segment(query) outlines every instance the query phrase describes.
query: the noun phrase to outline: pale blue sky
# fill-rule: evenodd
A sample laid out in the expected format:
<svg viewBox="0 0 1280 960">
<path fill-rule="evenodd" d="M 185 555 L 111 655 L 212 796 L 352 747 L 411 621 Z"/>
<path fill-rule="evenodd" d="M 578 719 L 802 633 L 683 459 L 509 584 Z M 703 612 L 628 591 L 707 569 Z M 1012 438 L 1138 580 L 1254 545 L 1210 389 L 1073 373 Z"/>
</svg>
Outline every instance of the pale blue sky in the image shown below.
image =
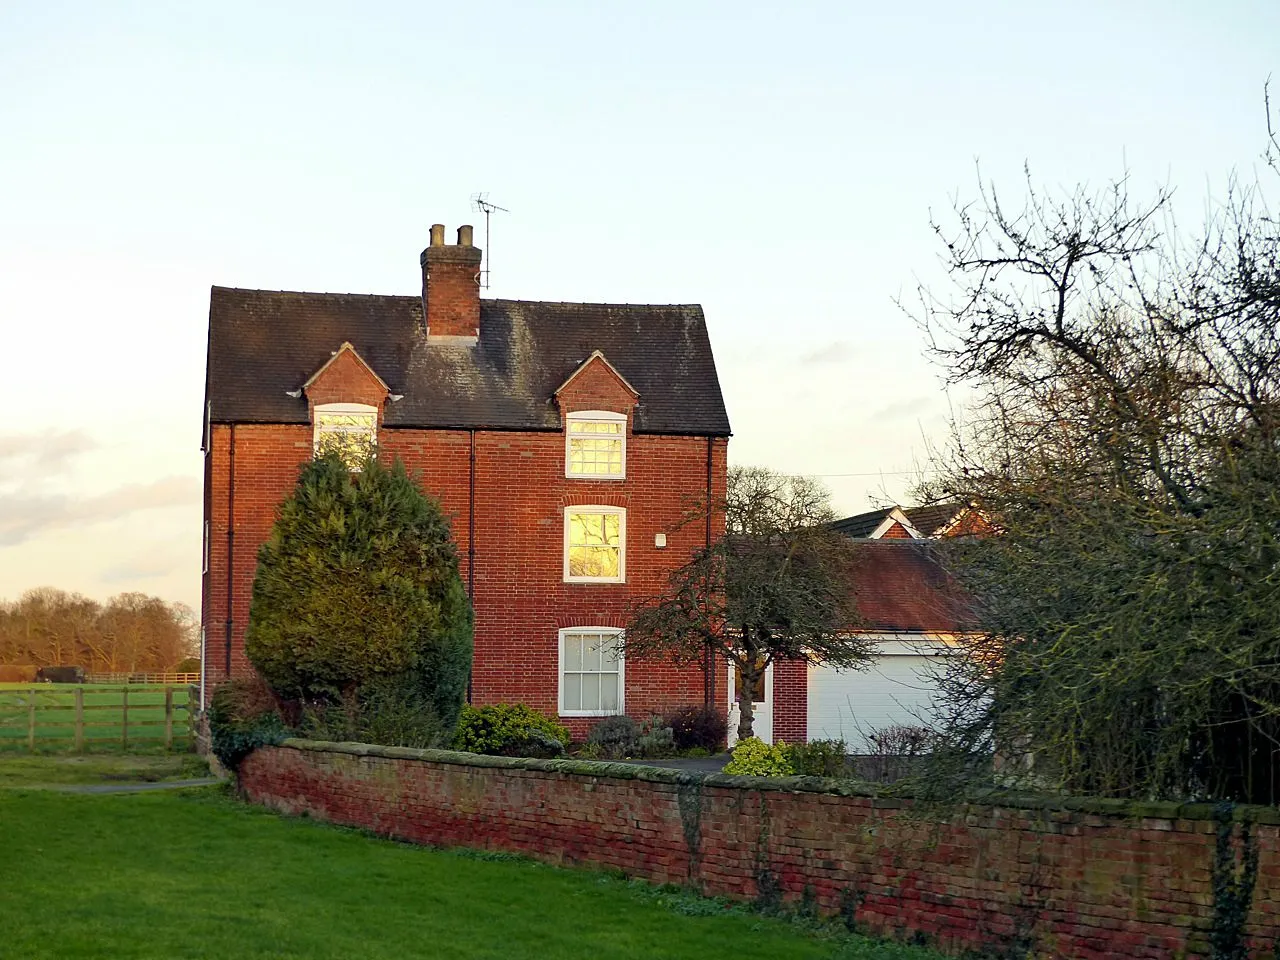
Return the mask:
<svg viewBox="0 0 1280 960">
<path fill-rule="evenodd" d="M 892 299 L 938 273 L 928 214 L 973 191 L 975 162 L 1010 195 L 1020 193 L 1023 162 L 1046 184 L 1100 183 L 1128 169 L 1138 193 L 1169 183 L 1192 220 L 1233 168 L 1250 174 L 1264 146 L 1263 81 L 1280 67 L 1280 3 L 1262 2 L 912 3 L 448 3 L 85 3 L 0 1 L 0 309 L 7 350 L 0 400 L 10 417 L 0 432 L 0 597 L 46 582 L 100 596 L 136 588 L 197 604 L 199 587 L 199 420 L 209 285 L 414 294 L 429 223 L 477 222 L 467 198 L 479 189 L 512 211 L 493 220 L 493 297 L 704 304 L 735 433 L 731 459 L 825 476 L 843 513 L 903 494 L 927 438 L 941 438 L 947 402 L 918 332 Z"/>
</svg>

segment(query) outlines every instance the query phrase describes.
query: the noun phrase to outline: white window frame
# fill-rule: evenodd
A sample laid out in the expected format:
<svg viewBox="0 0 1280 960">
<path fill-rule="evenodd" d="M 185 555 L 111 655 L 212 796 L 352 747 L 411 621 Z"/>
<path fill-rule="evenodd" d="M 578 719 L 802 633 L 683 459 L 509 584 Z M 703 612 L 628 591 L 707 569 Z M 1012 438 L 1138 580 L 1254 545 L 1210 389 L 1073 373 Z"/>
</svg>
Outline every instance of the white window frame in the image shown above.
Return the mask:
<svg viewBox="0 0 1280 960">
<path fill-rule="evenodd" d="M 626 509 L 621 507 L 587 504 L 578 504 L 564 507 L 563 537 L 563 582 L 574 583 L 626 583 Z M 619 571 L 617 577 L 570 576 L 570 515 L 580 513 L 603 515 L 615 515 L 619 517 Z"/>
<path fill-rule="evenodd" d="M 211 536 L 211 524 L 209 520 L 205 520 L 203 524 L 202 565 L 202 575 L 208 574 L 210 566 Z"/>
<path fill-rule="evenodd" d="M 625 658 L 620 648 L 617 658 L 618 706 L 614 711 L 593 710 L 568 710 L 565 706 L 565 640 L 568 635 L 579 634 L 608 634 L 620 639 L 623 632 L 620 628 L 614 627 L 582 625 L 559 629 L 557 634 L 558 654 L 558 715 L 564 717 L 601 717 L 625 714 Z"/>
<path fill-rule="evenodd" d="M 373 430 L 371 440 L 372 444 L 376 445 L 378 438 L 378 408 L 372 405 L 357 403 L 329 403 L 315 406 L 313 412 L 313 457 L 317 454 L 323 434 L 330 432 L 356 432 L 354 431 L 330 431 L 322 430 L 320 423 L 322 414 L 373 414 Z"/>
<path fill-rule="evenodd" d="M 565 432 L 565 477 L 572 479 L 607 480 L 624 480 L 626 476 L 627 430 L 627 415 L 610 411 L 589 410 L 585 411 L 575 411 L 566 415 Z M 572 426 L 574 422 L 608 422 L 620 424 L 621 428 L 616 438 L 621 446 L 621 457 L 620 472 L 607 474 L 578 473 L 573 472 L 571 450 L 573 437 Z M 613 437 L 607 434 L 595 436 Z M 580 439 L 585 435 L 579 434 Z"/>
</svg>

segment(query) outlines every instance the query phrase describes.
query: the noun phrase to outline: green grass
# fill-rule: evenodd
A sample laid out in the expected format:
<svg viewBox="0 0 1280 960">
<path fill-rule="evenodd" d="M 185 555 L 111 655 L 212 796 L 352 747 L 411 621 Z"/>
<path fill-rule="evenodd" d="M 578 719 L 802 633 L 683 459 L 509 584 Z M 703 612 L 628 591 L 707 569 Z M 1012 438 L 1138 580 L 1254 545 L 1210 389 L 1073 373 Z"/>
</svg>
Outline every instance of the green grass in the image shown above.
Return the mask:
<svg viewBox="0 0 1280 960">
<path fill-rule="evenodd" d="M 27 748 L 30 690 L 36 687 L 36 739 L 38 747 L 44 749 L 70 749 L 74 747 L 75 691 L 80 688 L 83 692 L 86 749 L 119 749 L 123 742 L 123 692 L 120 686 L 60 684 L 0 684 L 0 752 Z M 163 744 L 165 687 L 150 685 L 129 685 L 129 742 L 151 742 L 156 745 Z M 184 744 L 188 738 L 188 716 L 184 708 L 188 701 L 189 687 L 181 686 L 173 688 L 174 711 L 173 724 L 175 744 Z"/>
<path fill-rule="evenodd" d="M 721 958 L 843 958 L 847 960 L 929 960 L 938 956 L 925 950 L 849 937 L 819 936 L 803 925 L 585 870 L 559 869 L 514 858 L 468 855 L 403 845 L 306 820 L 288 819 L 240 803 L 218 788 L 102 797 L 1 790 L 0 915 L 5 918 L 0 954 L 26 958 L 318 958 L 576 958 Z"/>
<path fill-rule="evenodd" d="M 7 753 L 0 756 L 0 787 L 47 785 L 112 784 L 173 781 L 207 777 L 209 773 L 207 762 L 192 754 L 162 753 L 145 754 L 41 755 Z"/>
</svg>

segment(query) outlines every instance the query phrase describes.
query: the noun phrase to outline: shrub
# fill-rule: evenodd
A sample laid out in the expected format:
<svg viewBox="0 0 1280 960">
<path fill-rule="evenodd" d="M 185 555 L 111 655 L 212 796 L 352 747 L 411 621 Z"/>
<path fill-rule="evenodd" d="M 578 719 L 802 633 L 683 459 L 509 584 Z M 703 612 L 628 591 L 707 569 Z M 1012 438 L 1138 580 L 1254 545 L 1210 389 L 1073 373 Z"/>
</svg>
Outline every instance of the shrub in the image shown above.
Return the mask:
<svg viewBox="0 0 1280 960">
<path fill-rule="evenodd" d="M 933 731 L 926 727 L 906 725 L 893 725 L 870 732 L 867 738 L 873 752 L 872 756 L 863 761 L 863 776 L 876 781 L 890 783 L 912 775 L 923 758 L 932 752 L 935 739 Z"/>
<path fill-rule="evenodd" d="M 362 688 L 392 678 L 416 688 L 446 731 L 452 729 L 463 702 L 472 653 L 472 613 L 459 575 L 457 555 L 448 524 L 437 502 L 424 494 L 398 463 L 388 469 L 370 459 L 359 473 L 350 473 L 338 455 L 320 457 L 302 467 L 294 494 L 281 505 L 270 538 L 260 549 L 246 640 L 246 653 L 277 695 L 310 703 L 338 703 Z"/>
<path fill-rule="evenodd" d="M 847 760 L 847 745 L 841 738 L 834 740 L 816 740 L 805 743 L 792 744 L 788 749 L 788 757 L 795 773 L 799 775 L 829 777 L 841 777 L 846 774 Z"/>
<path fill-rule="evenodd" d="M 304 737 L 321 740 L 348 741 L 417 748 L 435 748 L 448 744 L 449 737 L 432 702 L 423 690 L 410 679 L 393 677 L 369 683 L 336 703 L 322 702 L 302 707 L 299 728 Z"/>
<path fill-rule="evenodd" d="M 615 759 L 637 755 L 637 743 L 640 733 L 640 727 L 634 719 L 624 715 L 608 716 L 596 723 L 590 730 L 587 737 L 587 744 L 596 747 L 596 756 L 607 759 Z"/>
<path fill-rule="evenodd" d="M 878 755 L 909 758 L 922 755 L 930 750 L 933 733 L 929 728 L 921 726 L 893 725 L 872 731 L 867 738 L 874 751 Z"/>
<path fill-rule="evenodd" d="M 650 716 L 641 723 L 635 745 L 635 756 L 643 758 L 658 758 L 671 756 L 676 752 L 673 729 L 665 723 L 664 719 L 658 716 Z"/>
<path fill-rule="evenodd" d="M 698 748 L 714 753 L 720 751 L 724 746 L 728 728 L 727 717 L 722 711 L 701 705 L 687 705 L 675 709 L 667 715 L 666 724 L 672 728 L 675 747 L 682 751 Z"/>
<path fill-rule="evenodd" d="M 275 701 L 265 683 L 256 677 L 252 679 L 228 681 L 216 689 L 211 699 L 208 715 L 212 752 L 229 772 L 236 772 L 244 758 L 260 746 L 279 744 L 290 733 L 279 713 Z"/>
<path fill-rule="evenodd" d="M 466 705 L 461 712 L 453 742 L 455 749 L 483 754 L 509 756 L 527 756 L 562 755 L 569 739 L 568 729 L 542 714 L 523 704 L 497 704 L 477 708 Z"/>
<path fill-rule="evenodd" d="M 789 749 L 785 743 L 781 741 L 773 745 L 767 744 L 755 737 L 750 737 L 739 741 L 734 747 L 731 760 L 724 768 L 724 773 L 745 775 L 778 777 L 792 775 L 794 772 L 789 755 Z"/>
</svg>

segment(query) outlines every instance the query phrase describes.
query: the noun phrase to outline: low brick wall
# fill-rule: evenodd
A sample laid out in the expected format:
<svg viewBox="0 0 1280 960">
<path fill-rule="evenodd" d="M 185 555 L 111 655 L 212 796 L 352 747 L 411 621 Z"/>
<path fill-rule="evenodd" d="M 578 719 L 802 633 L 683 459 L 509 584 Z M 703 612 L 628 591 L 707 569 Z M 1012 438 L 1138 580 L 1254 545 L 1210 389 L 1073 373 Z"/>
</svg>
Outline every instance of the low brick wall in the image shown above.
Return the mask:
<svg viewBox="0 0 1280 960">
<path fill-rule="evenodd" d="M 944 951 L 982 950 L 1024 956 L 1087 958 L 1178 958 L 1210 955 L 1210 937 L 1229 928 L 1231 880 L 1247 848 L 1257 855 L 1257 878 L 1246 925 L 1255 959 L 1272 958 L 1280 932 L 1280 809 L 1236 807 L 1227 819 L 1207 805 L 1127 804 L 1123 802 L 1024 798 L 941 808 L 881 797 L 866 785 L 812 778 L 761 779 L 582 761 L 513 760 L 460 753 L 292 740 L 254 753 L 243 763 L 239 782 L 248 798 L 289 814 L 302 814 L 413 842 L 520 852 L 555 863 L 592 863 L 653 880 L 690 885 L 706 893 L 747 898 L 808 899 L 826 912 L 852 917 L 861 929 L 902 938 L 920 936 Z"/>
</svg>

